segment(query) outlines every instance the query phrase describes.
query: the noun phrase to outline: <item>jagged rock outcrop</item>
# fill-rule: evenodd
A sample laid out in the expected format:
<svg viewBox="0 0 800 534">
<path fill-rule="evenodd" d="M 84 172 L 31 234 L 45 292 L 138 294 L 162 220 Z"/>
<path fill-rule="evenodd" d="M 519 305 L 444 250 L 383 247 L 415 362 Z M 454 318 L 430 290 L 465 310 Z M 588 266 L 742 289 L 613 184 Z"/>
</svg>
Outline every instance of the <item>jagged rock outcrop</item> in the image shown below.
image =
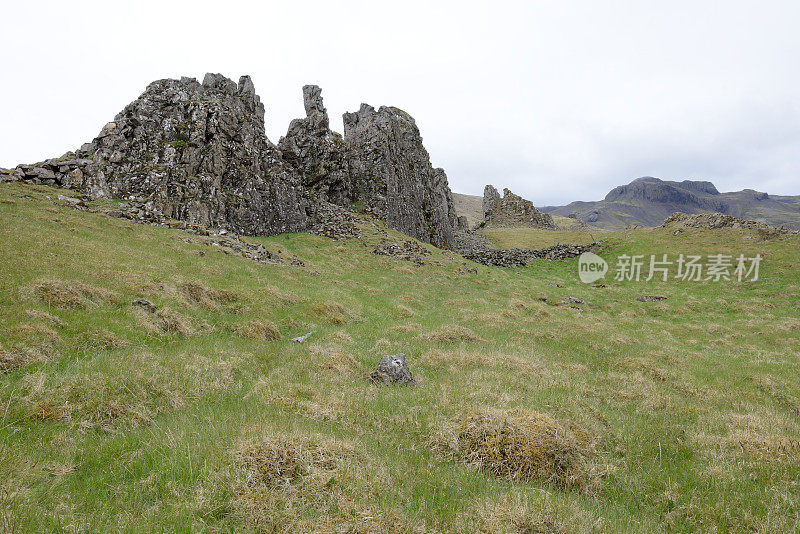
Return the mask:
<svg viewBox="0 0 800 534">
<path fill-rule="evenodd" d="M 327 111 L 323 104 L 320 87 L 314 85 L 307 85 L 302 88 L 306 118 L 292 120 L 290 124 L 287 134 L 278 141 L 278 147 L 284 160 L 300 174 L 303 186 L 325 199 L 341 206 L 348 205 L 354 201 L 349 170 L 347 149 L 341 135 L 330 130 Z"/>
<path fill-rule="evenodd" d="M 547 229 L 555 229 L 556 226 L 551 216 L 540 211 L 529 201 L 511 192 L 508 188 L 504 189 L 503 198 L 492 185 L 486 185 L 484 192 L 483 204 L 484 218 L 483 225 L 504 226 L 524 226 Z"/>
<path fill-rule="evenodd" d="M 297 174 L 284 164 L 277 149 L 268 140 L 264 131 L 264 109 L 249 77 L 241 77 L 238 84 L 218 74 L 206 74 L 202 84 L 193 78 L 159 80 L 150 84 L 142 95 L 116 116 L 91 143 L 85 144 L 76 152 L 33 166 L 18 166 L 25 178 L 36 177 L 39 182 L 85 190 L 92 196 L 122 198 L 140 203 L 156 215 L 252 235 L 272 234 L 304 230 L 309 226 L 311 206 Z"/>
<path fill-rule="evenodd" d="M 343 206 L 360 203 L 385 221 L 388 226 L 423 241 L 447 248 L 453 247 L 457 222 L 451 194 L 444 170 L 433 168 L 413 118 L 398 108 L 382 106 L 378 111 L 364 103 L 358 112 L 344 114 L 344 137 L 330 130 L 327 112 L 318 86 L 308 85 L 303 88 L 306 118 L 293 120 L 287 133 L 278 143 L 283 159 L 301 174 L 304 186 L 324 200 Z"/>
<path fill-rule="evenodd" d="M 344 114 L 344 139 L 349 153 L 350 175 L 354 200 L 364 202 L 391 227 L 418 239 L 445 248 L 451 248 L 454 244 L 457 222 L 451 194 L 444 170 L 432 166 L 414 119 L 399 108 L 382 106 L 377 110 L 363 103 L 358 112 Z"/>
<path fill-rule="evenodd" d="M 502 198 L 497 190 L 493 185 L 487 184 L 484 189 L 483 202 L 482 202 L 484 221 L 492 217 L 495 207 L 502 199 Z"/>
<path fill-rule="evenodd" d="M 413 118 L 397 108 L 362 106 L 358 112 L 345 114 L 345 136 L 331 131 L 319 87 L 311 85 L 303 87 L 306 118 L 294 120 L 276 148 L 264 134 L 264 109 L 249 77 L 243 75 L 238 84 L 219 74 L 207 74 L 201 85 L 193 78 L 159 80 L 149 85 L 143 94 L 115 117 L 92 142 L 64 156 L 35 164 L 18 166 L 11 174 L 4 172 L 1 180 L 15 179 L 82 190 L 94 197 L 123 198 L 148 220 L 175 219 L 243 234 L 265 235 L 327 227 L 322 219 L 334 214 L 344 222 L 345 217 L 330 204 L 346 208 L 360 202 L 366 210 L 384 219 L 389 227 L 438 246 L 453 248 L 457 222 L 445 171 L 433 168 Z M 353 234 L 349 226 L 346 232 L 334 231 L 336 235 Z"/>
</svg>

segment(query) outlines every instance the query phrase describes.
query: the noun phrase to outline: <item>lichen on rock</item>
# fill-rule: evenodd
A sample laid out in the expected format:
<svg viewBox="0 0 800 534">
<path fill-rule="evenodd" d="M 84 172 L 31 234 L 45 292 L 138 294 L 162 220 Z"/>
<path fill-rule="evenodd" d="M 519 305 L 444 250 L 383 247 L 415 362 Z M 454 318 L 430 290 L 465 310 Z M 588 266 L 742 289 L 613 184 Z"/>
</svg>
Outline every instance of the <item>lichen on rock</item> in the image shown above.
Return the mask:
<svg viewBox="0 0 800 534">
<path fill-rule="evenodd" d="M 94 139 L 76 151 L 32 165 L 23 165 L 2 174 L 2 181 L 19 180 L 80 190 L 92 197 L 122 198 L 150 220 L 161 222 L 172 219 L 247 235 L 268 235 L 326 227 L 324 219 L 336 211 L 330 205 L 348 209 L 357 204 L 386 221 L 388 227 L 441 247 L 454 248 L 457 220 L 445 172 L 432 166 L 413 117 L 398 108 L 362 106 L 358 112 L 344 114 L 345 136 L 331 130 L 319 87 L 311 84 L 302 87 L 306 117 L 292 121 L 286 135 L 274 146 L 265 134 L 263 106 L 248 75 L 241 77 L 238 84 L 219 74 L 208 73 L 200 84 L 195 78 L 167 79 L 152 82 L 140 97 L 123 109 Z"/>
</svg>

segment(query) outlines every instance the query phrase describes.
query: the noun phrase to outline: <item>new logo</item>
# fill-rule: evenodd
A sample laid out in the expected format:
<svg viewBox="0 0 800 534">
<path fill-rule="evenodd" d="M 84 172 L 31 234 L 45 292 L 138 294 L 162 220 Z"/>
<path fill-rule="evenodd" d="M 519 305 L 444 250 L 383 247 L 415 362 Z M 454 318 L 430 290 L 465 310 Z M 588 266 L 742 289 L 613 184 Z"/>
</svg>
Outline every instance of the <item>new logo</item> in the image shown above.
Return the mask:
<svg viewBox="0 0 800 534">
<path fill-rule="evenodd" d="M 591 252 L 586 252 L 580 255 L 578 265 L 579 273 L 579 277 L 582 282 L 588 284 L 596 281 L 603 277 L 608 272 L 608 264 L 603 258 Z"/>
</svg>

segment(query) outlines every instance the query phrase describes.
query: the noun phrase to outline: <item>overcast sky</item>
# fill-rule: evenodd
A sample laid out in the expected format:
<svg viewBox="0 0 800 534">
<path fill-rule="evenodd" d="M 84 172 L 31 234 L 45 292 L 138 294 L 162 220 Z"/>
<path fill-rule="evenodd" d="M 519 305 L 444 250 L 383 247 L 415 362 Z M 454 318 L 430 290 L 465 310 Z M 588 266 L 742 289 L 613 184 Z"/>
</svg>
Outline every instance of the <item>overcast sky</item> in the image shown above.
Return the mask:
<svg viewBox="0 0 800 534">
<path fill-rule="evenodd" d="M 800 194 L 800 1 L 564 0 L 465 2 L 402 1 L 387 3 L 368 1 L 201 2 L 62 2 L 4 2 L 0 35 L 0 166 L 7 167 L 60 155 L 90 140 L 153 80 L 220 72 L 235 80 L 242 74 L 250 74 L 265 105 L 267 135 L 276 143 L 292 118 L 303 116 L 301 85 L 320 84 L 333 128 L 342 131 L 341 113 L 357 110 L 361 102 L 401 107 L 415 117 L 435 166 L 445 167 L 453 191 L 480 195 L 486 182 L 509 188 L 541 205 L 602 198 L 610 188 L 646 175 L 670 179 L 707 179 L 723 191 L 753 188 L 775 194 Z"/>
</svg>

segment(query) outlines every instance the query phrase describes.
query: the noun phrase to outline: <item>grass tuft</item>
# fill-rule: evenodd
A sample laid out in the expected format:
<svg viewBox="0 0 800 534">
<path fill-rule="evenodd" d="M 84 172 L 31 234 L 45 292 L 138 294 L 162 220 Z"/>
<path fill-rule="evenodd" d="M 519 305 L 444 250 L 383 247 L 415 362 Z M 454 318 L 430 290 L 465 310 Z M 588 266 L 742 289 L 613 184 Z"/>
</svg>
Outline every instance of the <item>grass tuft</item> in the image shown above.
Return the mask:
<svg viewBox="0 0 800 534">
<path fill-rule="evenodd" d="M 468 328 L 458 325 L 447 325 L 432 332 L 418 336 L 418 339 L 425 341 L 437 343 L 453 343 L 461 341 L 474 342 L 484 342 L 485 340 L 481 338 Z"/>
<path fill-rule="evenodd" d="M 117 303 L 115 295 L 111 291 L 75 281 L 66 281 L 58 279 L 52 279 L 36 283 L 33 287 L 35 293 L 43 303 L 54 307 L 71 309 L 82 309 L 99 302 L 112 303 Z"/>
<path fill-rule="evenodd" d="M 588 482 L 586 465 L 587 447 L 574 434 L 548 415 L 526 410 L 504 411 L 487 410 L 467 414 L 442 427 L 432 438 L 435 446 L 466 464 L 480 468 L 499 478 L 514 481 L 542 480 L 563 488 L 584 488 Z"/>
<path fill-rule="evenodd" d="M 236 327 L 236 331 L 239 336 L 250 339 L 256 339 L 268 341 L 280 340 L 281 336 L 279 329 L 273 322 L 263 319 L 257 319 Z"/>
<path fill-rule="evenodd" d="M 200 307 L 209 311 L 219 311 L 220 305 L 233 303 L 239 300 L 238 295 L 229 291 L 212 289 L 208 287 L 200 281 L 192 281 L 179 284 L 179 289 L 187 302 Z"/>
</svg>

